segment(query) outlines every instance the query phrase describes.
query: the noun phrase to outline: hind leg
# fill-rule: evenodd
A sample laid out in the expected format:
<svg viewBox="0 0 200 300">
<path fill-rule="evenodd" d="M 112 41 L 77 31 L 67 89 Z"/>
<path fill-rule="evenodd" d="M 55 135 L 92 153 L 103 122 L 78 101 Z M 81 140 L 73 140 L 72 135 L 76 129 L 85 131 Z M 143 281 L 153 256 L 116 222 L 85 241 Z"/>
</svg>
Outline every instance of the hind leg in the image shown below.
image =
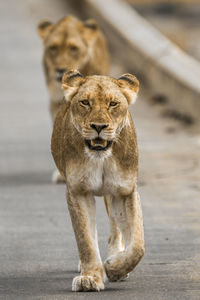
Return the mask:
<svg viewBox="0 0 200 300">
<path fill-rule="evenodd" d="M 112 197 L 110 196 L 105 196 L 104 199 L 106 209 L 109 219 L 110 231 L 110 235 L 108 241 L 108 256 L 110 256 L 118 253 L 119 252 L 124 250 L 124 240 L 121 232 L 117 224 L 113 213 L 114 213 L 113 209 L 112 208 Z"/>
<path fill-rule="evenodd" d="M 52 176 L 52 182 L 57 184 L 58 183 L 65 183 L 66 181 L 65 177 L 61 175 L 59 171 L 58 170 L 57 168 L 53 173 Z"/>
</svg>

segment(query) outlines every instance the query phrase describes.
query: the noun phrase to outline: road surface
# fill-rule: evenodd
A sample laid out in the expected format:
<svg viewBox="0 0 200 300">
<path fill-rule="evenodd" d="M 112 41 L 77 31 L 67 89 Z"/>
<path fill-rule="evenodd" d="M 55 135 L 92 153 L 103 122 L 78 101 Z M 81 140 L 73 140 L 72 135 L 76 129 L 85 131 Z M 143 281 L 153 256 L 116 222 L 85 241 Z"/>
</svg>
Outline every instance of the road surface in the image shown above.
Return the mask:
<svg viewBox="0 0 200 300">
<path fill-rule="evenodd" d="M 148 93 L 141 92 L 136 105 L 131 109 L 138 134 L 140 154 L 140 168 L 139 189 L 143 205 L 146 246 L 146 255 L 127 281 L 106 284 L 106 290 L 100 293 L 71 293 L 72 279 L 76 274 L 78 259 L 77 250 L 65 199 L 65 186 L 51 184 L 51 175 L 55 167 L 50 152 L 51 123 L 48 111 L 48 98 L 41 64 L 42 44 L 36 32 L 36 26 L 40 19 L 48 17 L 55 21 L 71 11 L 64 1 L 43 0 L 29 1 L 22 0 L 16 1 L 0 1 L 1 54 L 0 59 L 1 68 L 0 77 L 1 92 L 0 111 L 0 299 L 53 299 L 112 299 L 191 300 L 200 299 L 200 174 L 199 170 L 200 134 L 176 121 L 162 117 L 165 107 L 148 102 Z M 100 247 L 102 258 L 106 258 L 108 232 L 108 222 L 102 198 L 97 198 L 97 215 Z M 112 74 L 117 76 L 127 71 L 119 63 L 112 66 Z"/>
</svg>

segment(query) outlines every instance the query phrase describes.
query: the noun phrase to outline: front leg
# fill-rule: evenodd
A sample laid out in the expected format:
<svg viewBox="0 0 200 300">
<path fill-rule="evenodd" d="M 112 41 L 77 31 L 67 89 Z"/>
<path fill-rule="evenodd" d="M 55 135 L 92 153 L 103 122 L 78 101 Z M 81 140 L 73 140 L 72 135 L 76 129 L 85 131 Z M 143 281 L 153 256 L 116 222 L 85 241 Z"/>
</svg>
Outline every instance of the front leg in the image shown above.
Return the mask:
<svg viewBox="0 0 200 300">
<path fill-rule="evenodd" d="M 71 218 L 72 223 L 76 238 L 79 254 L 81 265 L 81 274 L 73 279 L 72 288 L 73 291 L 91 291 L 89 290 L 98 291 L 104 288 L 104 271 L 99 251 L 97 237 L 96 222 L 95 201 L 93 196 L 89 194 L 85 195 L 81 195 L 75 194 L 68 192 L 67 198 L 68 206 Z"/>
<path fill-rule="evenodd" d="M 120 229 L 123 235 L 125 242 L 125 250 L 118 253 L 107 258 L 104 264 L 105 270 L 108 277 L 110 281 L 116 281 L 126 277 L 127 274 L 132 271 L 139 262 L 143 256 L 145 250 L 144 243 L 144 239 L 143 222 L 141 206 L 139 194 L 137 192 L 135 187 L 133 193 L 127 196 L 121 197 L 115 197 L 112 202 L 113 213 Z"/>
</svg>

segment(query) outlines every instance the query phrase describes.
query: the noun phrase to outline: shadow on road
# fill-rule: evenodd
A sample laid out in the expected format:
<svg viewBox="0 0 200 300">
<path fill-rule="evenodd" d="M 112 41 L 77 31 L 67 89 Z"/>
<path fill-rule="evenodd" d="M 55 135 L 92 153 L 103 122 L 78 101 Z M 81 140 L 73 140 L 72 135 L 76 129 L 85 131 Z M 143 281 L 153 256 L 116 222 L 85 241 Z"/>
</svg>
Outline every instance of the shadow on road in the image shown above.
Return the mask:
<svg viewBox="0 0 200 300">
<path fill-rule="evenodd" d="M 96 295 L 98 299 L 103 299 L 105 296 L 105 294 L 109 294 L 114 292 L 119 294 L 126 289 L 126 291 L 133 292 L 134 284 L 131 288 L 127 286 L 126 282 L 106 283 L 106 290 L 102 291 L 101 294 L 97 293 L 90 292 L 86 293 L 73 293 L 71 289 L 72 278 L 78 275 L 74 270 L 58 270 L 56 271 L 48 272 L 43 272 L 39 274 L 36 272 L 30 276 L 25 274 L 21 276 L 13 277 L 0 277 L 0 286 L 4 288 L 0 290 L 0 295 L 9 296 L 13 296 L 12 295 L 16 297 L 20 296 L 22 299 L 31 295 L 34 295 L 34 297 L 39 297 L 46 296 L 51 297 L 51 296 L 55 297 L 57 295 L 61 299 L 63 294 L 64 297 L 65 295 L 65 299 L 69 299 L 68 297 L 72 298 L 76 297 L 76 299 L 80 297 L 86 299 L 90 298 L 93 299 Z M 52 299 L 57 299 L 56 297 Z"/>
<path fill-rule="evenodd" d="M 27 172 L 21 173 L 7 174 L 5 175 L 1 174 L 0 177 L 0 186 L 5 187 L 11 186 L 15 186 L 34 185 L 39 185 L 50 184 L 51 182 L 51 173 L 47 171 L 39 171 L 37 172 Z"/>
</svg>

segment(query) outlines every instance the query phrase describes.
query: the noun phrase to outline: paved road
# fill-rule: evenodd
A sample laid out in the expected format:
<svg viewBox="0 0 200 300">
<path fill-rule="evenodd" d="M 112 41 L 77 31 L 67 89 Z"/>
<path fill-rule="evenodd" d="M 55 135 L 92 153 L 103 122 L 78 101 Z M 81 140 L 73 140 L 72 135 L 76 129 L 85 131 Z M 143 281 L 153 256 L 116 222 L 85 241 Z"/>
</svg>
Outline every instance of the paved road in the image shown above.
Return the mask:
<svg viewBox="0 0 200 300">
<path fill-rule="evenodd" d="M 71 282 L 76 273 L 78 257 L 74 238 L 65 200 L 65 186 L 51 184 L 51 176 L 54 166 L 50 153 L 51 122 L 48 112 L 48 99 L 41 66 L 42 45 L 35 31 L 36 24 L 43 17 L 57 19 L 69 11 L 62 1 L 44 0 L 27 1 L 23 0 L 15 1 L 8 0 L 0 2 L 1 55 L 0 60 L 1 69 L 0 78 L 1 91 L 0 112 L 0 279 L 0 299 L 114 299 L 146 299 L 151 300 L 200 299 L 200 228 L 199 224 L 200 204 L 200 176 L 199 167 L 200 135 L 176 122 L 160 117 L 164 107 L 153 105 L 143 99 L 149 95 L 141 95 L 132 111 L 138 133 L 140 153 L 140 174 L 139 187 L 143 203 L 146 243 L 146 254 L 143 260 L 126 282 L 114 283 L 107 283 L 105 292 L 98 293 L 75 294 L 71 292 Z M 108 223 L 102 199 L 97 198 L 97 211 L 99 238 L 102 258 L 106 258 L 106 244 L 108 233 Z M 111 73 L 118 75 L 126 71 L 114 64 Z"/>
</svg>

